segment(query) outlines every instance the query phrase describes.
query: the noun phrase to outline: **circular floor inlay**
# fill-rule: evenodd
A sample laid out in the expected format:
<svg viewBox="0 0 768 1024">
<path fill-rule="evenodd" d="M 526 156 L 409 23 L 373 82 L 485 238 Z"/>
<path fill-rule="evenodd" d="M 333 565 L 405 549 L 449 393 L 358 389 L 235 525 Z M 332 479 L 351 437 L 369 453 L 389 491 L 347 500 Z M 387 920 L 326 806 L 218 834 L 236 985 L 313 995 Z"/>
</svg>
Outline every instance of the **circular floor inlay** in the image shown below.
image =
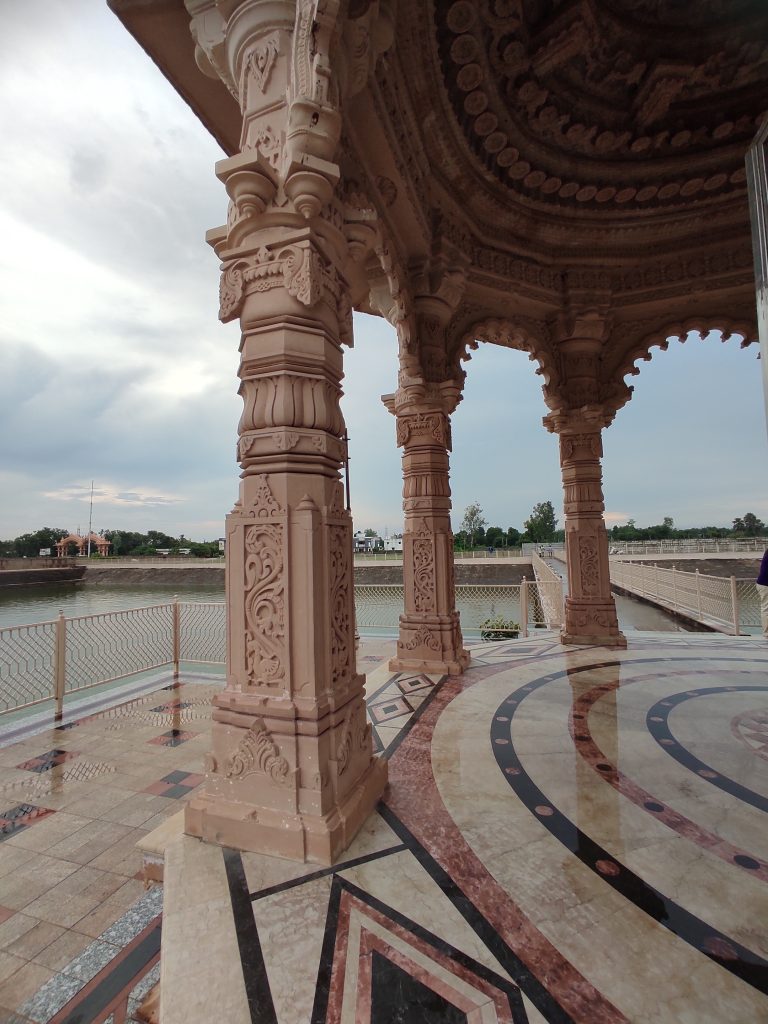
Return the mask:
<svg viewBox="0 0 768 1024">
<path fill-rule="evenodd" d="M 733 859 L 735 863 L 742 867 L 752 870 L 758 869 L 760 866 L 759 862 L 753 858 L 746 855 L 736 855 Z"/>
<path fill-rule="evenodd" d="M 599 859 L 595 865 L 598 871 L 604 876 L 615 877 L 620 873 L 620 866 L 613 861 L 603 859 Z"/>
<path fill-rule="evenodd" d="M 718 936 L 709 936 L 702 944 L 702 949 L 712 955 L 721 959 L 732 961 L 738 959 L 738 954 L 735 948 L 728 940 Z"/>
</svg>

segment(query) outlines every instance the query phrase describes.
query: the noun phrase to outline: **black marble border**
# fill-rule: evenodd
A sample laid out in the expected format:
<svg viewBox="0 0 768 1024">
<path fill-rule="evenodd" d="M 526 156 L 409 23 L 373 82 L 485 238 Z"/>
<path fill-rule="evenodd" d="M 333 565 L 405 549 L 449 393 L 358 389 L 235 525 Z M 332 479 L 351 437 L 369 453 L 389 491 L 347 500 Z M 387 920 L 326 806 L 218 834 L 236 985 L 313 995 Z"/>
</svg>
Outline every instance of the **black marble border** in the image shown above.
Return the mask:
<svg viewBox="0 0 768 1024">
<path fill-rule="evenodd" d="M 546 1018 L 549 1024 L 575 1024 L 572 1017 L 566 1012 L 504 940 L 494 927 L 461 889 L 448 873 L 416 838 L 407 827 L 385 803 L 379 803 L 378 812 L 391 829 L 395 832 L 420 865 L 436 883 L 446 897 L 527 997 Z M 313 1019 L 312 1024 L 321 1024 Z"/>
<path fill-rule="evenodd" d="M 252 1024 L 277 1024 L 277 1019 L 248 889 L 241 853 L 225 846 L 222 850 L 228 884 L 248 1006 Z"/>
<path fill-rule="evenodd" d="M 653 919 L 723 968 L 764 994 L 768 994 L 768 961 L 698 918 L 638 876 L 582 831 L 551 803 L 526 772 L 514 749 L 511 737 L 513 718 L 525 697 L 552 682 L 568 679 L 577 674 L 607 668 L 618 670 L 639 665 L 662 664 L 669 668 L 669 659 L 663 658 L 635 659 L 628 663 L 617 661 L 594 663 L 547 674 L 527 683 L 509 695 L 494 712 L 490 732 L 490 740 L 496 761 L 510 787 L 523 804 L 551 834 L 602 880 Z M 731 658 L 717 659 L 707 658 L 706 662 L 743 660 Z M 686 661 L 698 660 L 687 655 Z"/>
<path fill-rule="evenodd" d="M 136 944 L 124 955 L 118 954 L 113 964 L 108 964 L 104 975 L 86 995 L 81 997 L 79 992 L 71 1001 L 75 1004 L 61 1017 L 55 1015 L 61 1024 L 82 1024 L 99 1019 L 109 1005 L 123 992 L 130 991 L 141 979 L 146 972 L 147 965 L 160 954 L 161 942 L 162 915 L 158 915 L 146 928 Z"/>
<path fill-rule="evenodd" d="M 342 894 L 345 892 L 399 926 L 504 993 L 507 999 L 514 1024 L 528 1024 L 529 1019 L 521 996 L 519 986 L 502 977 L 469 956 L 338 874 L 334 874 L 324 936 L 323 947 L 317 981 L 315 1002 L 309 1024 L 325 1024 L 326 1020 L 338 925 L 339 912 Z M 393 1012 L 392 1021 L 397 1018 Z M 415 1006 L 409 1010 L 418 1010 Z"/>
<path fill-rule="evenodd" d="M 672 732 L 668 722 L 669 714 L 687 700 L 702 696 L 709 696 L 732 692 L 768 691 L 768 686 L 745 686 L 731 685 L 706 688 L 696 688 L 666 697 L 652 706 L 647 713 L 646 724 L 650 734 L 663 750 L 682 765 L 706 781 L 732 796 L 764 812 L 768 812 L 768 798 L 723 775 L 701 760 L 680 743 Z M 662 721 L 653 721 L 658 717 Z M 760 674 L 765 678 L 765 671 Z"/>
<path fill-rule="evenodd" d="M 363 855 L 324 869 L 319 869 L 291 880 L 268 887 L 250 894 L 249 899 L 253 902 L 300 886 L 304 884 L 335 873 L 339 871 L 366 864 L 405 850 L 405 844 L 399 844 L 367 855 Z"/>
</svg>

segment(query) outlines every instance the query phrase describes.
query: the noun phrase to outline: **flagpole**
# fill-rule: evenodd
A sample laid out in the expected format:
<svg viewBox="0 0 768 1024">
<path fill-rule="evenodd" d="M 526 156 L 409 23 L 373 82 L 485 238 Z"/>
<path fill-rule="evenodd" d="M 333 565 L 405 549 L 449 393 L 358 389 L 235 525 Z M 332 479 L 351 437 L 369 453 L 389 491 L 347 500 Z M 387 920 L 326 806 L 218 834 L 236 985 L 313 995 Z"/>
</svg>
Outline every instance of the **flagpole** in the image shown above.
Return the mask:
<svg viewBox="0 0 768 1024">
<path fill-rule="evenodd" d="M 90 558 L 91 548 L 92 518 L 93 494 L 94 482 L 92 479 L 90 501 L 89 524 L 87 546 L 87 557 Z"/>
</svg>

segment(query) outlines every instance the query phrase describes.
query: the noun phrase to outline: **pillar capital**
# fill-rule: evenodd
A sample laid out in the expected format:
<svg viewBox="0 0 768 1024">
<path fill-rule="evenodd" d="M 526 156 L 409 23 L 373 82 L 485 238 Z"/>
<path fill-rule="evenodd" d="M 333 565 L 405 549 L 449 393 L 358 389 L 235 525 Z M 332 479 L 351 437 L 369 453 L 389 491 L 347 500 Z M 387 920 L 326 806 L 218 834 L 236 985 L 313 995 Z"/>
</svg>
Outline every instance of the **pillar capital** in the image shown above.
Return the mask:
<svg viewBox="0 0 768 1024">
<path fill-rule="evenodd" d="M 543 418 L 542 423 L 548 431 L 559 435 L 561 439 L 566 436 L 582 434 L 595 434 L 599 436 L 601 431 L 613 421 L 615 414 L 614 410 L 602 404 L 594 403 L 575 409 L 564 408 L 550 413 Z M 598 454 L 603 455 L 601 450 Z"/>
<path fill-rule="evenodd" d="M 426 381 L 420 377 L 411 377 L 401 371 L 399 378 L 399 386 L 395 393 L 382 396 L 382 402 L 391 414 L 399 418 L 407 416 L 441 414 L 446 417 L 452 415 L 462 398 L 462 383 L 454 380 L 435 382 Z"/>
</svg>

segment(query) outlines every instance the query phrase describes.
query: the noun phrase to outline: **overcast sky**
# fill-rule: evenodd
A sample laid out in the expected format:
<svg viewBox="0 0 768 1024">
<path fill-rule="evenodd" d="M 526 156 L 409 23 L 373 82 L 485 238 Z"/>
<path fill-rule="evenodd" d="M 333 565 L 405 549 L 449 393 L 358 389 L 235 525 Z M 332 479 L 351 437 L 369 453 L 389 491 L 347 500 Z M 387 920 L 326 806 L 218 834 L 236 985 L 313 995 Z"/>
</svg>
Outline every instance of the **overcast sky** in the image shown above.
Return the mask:
<svg viewBox="0 0 768 1024">
<path fill-rule="evenodd" d="M 0 65 L 0 128 L 3 144 L 0 232 L 0 537 L 9 538 L 44 525 L 86 530 L 90 481 L 95 480 L 94 528 L 155 529 L 196 539 L 219 537 L 238 490 L 234 440 L 241 404 L 236 395 L 238 327 L 217 323 L 218 261 L 203 241 L 204 231 L 225 220 L 226 196 L 212 169 L 223 153 L 101 0 L 4 0 L 4 57 Z M 765 425 L 757 351 L 712 338 L 672 344 L 634 377 L 635 396 L 605 435 L 604 479 L 609 522 L 652 524 L 672 515 L 677 526 L 729 523 L 750 510 L 768 521 Z M 483 345 L 469 364 L 465 398 L 454 417 L 453 488 L 456 530 L 466 505 L 479 501 L 490 524 L 520 527 L 536 502 L 550 499 L 563 518 L 556 440 L 540 426 L 545 409 L 534 367 L 523 354 Z M 346 359 L 344 410 L 351 439 L 352 494 L 356 528 L 400 529 L 400 469 L 393 420 L 378 399 L 396 386 L 395 334 L 385 321 L 356 317 L 356 344 Z"/>
</svg>

